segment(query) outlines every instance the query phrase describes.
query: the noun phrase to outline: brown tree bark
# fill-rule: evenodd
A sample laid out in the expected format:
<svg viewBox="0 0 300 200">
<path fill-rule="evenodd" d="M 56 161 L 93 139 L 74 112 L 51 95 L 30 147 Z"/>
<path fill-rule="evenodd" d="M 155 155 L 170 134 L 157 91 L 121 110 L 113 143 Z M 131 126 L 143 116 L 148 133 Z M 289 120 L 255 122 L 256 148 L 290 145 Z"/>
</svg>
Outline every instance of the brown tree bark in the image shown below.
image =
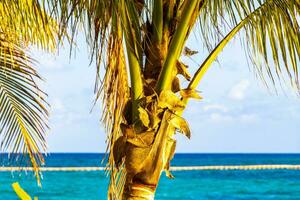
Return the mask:
<svg viewBox="0 0 300 200">
<path fill-rule="evenodd" d="M 170 117 L 170 113 L 166 112 L 165 113 L 162 119 L 160 127 L 156 133 L 150 132 L 140 133 L 142 134 L 145 142 L 153 140 L 152 141 L 151 145 L 147 146 L 139 145 L 139 142 L 135 143 L 130 141 L 126 143 L 125 162 L 126 176 L 126 180 L 123 191 L 123 200 L 149 200 L 154 199 L 155 192 L 162 172 L 164 169 L 168 170 L 170 160 L 173 156 L 175 147 L 175 140 L 172 139 L 175 129 L 168 121 Z"/>
</svg>

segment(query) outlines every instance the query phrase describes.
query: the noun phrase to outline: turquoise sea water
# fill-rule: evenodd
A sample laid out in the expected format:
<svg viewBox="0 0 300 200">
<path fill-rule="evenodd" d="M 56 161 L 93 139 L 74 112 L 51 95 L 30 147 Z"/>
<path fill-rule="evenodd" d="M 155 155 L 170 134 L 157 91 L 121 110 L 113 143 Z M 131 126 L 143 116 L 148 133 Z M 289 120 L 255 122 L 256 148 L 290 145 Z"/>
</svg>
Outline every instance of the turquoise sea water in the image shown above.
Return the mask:
<svg viewBox="0 0 300 200">
<path fill-rule="evenodd" d="M 174 172 L 175 179 L 170 180 L 163 176 L 158 187 L 156 195 L 156 200 L 185 200 L 218 199 L 222 200 L 249 199 L 300 199 L 300 170 L 257 170 L 243 171 L 239 170 L 227 171 L 221 171 L 213 170 L 211 171 L 186 171 Z M 106 199 L 106 194 L 108 179 L 103 172 L 43 172 L 42 188 L 38 188 L 32 173 L 6 172 L 0 172 L 0 200 L 12 200 L 17 199 L 11 187 L 12 183 L 18 181 L 25 190 L 32 196 L 36 196 L 41 200 L 71 200 Z M 172 162 L 172 166 L 221 165 L 267 164 L 300 164 L 300 154 L 177 154 Z M 54 166 L 56 167 L 63 166 L 100 166 L 103 154 L 51 154 L 46 159 L 46 167 Z M 1 166 L 14 165 L 8 163 L 2 154 Z"/>
</svg>

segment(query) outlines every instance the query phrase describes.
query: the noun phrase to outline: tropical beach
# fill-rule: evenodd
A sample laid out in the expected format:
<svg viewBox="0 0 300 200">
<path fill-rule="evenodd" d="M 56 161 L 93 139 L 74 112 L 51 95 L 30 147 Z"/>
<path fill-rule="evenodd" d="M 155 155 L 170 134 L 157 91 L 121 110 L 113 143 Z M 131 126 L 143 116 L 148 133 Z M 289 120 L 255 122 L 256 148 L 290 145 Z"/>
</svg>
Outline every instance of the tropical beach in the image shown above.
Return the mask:
<svg viewBox="0 0 300 200">
<path fill-rule="evenodd" d="M 0 2 L 0 127 L 0 199 L 98 199 L 121 200 L 186 199 L 299 199 L 300 153 L 300 139 L 298 123 L 300 119 L 299 93 L 300 31 L 299 24 L 300 2 L 296 0 L 243 0 L 233 1 L 211 0 L 114 0 L 110 1 L 82 0 L 5 0 Z"/>
</svg>

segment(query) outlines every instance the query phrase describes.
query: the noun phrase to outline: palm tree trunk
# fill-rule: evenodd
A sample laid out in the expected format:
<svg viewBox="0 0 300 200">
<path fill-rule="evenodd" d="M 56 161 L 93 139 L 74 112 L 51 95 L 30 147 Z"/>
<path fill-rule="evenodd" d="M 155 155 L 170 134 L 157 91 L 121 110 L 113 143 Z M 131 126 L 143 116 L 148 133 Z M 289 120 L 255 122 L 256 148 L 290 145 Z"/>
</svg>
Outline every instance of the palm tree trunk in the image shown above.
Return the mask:
<svg viewBox="0 0 300 200">
<path fill-rule="evenodd" d="M 127 172 L 126 179 L 123 191 L 123 200 L 149 200 L 154 199 L 155 191 L 159 181 L 161 174 L 164 169 L 168 170 L 169 162 L 175 152 L 171 149 L 175 149 L 175 140 L 172 139 L 175 129 L 168 121 L 170 114 L 167 112 L 165 112 L 160 125 L 159 129 L 155 132 L 147 132 L 141 133 L 141 137 L 147 142 L 152 140 L 152 144 L 148 146 L 146 145 L 139 145 L 133 142 L 127 142 L 126 151 L 125 167 Z"/>
<path fill-rule="evenodd" d="M 155 190 L 157 188 L 149 186 L 140 184 L 134 184 L 126 183 L 123 194 L 123 200 L 154 200 Z"/>
</svg>

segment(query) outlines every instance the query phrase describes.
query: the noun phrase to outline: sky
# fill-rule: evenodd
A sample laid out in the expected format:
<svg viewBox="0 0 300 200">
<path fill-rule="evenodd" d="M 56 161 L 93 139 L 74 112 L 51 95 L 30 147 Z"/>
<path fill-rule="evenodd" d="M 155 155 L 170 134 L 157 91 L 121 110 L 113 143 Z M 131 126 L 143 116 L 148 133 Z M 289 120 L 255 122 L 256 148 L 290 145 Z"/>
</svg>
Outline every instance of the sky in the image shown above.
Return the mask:
<svg viewBox="0 0 300 200">
<path fill-rule="evenodd" d="M 183 116 L 188 120 L 192 133 L 190 141 L 181 135 L 176 135 L 177 143 L 177 152 L 186 153 L 196 152 L 203 153 L 300 153 L 300 135 L 299 131 L 300 113 L 300 98 L 295 96 L 291 91 L 287 90 L 278 94 L 266 88 L 255 76 L 251 67 L 247 63 L 246 58 L 237 38 L 227 46 L 209 70 L 198 88 L 204 100 L 191 100 Z M 50 54 L 34 50 L 32 55 L 38 62 L 37 67 L 40 73 L 45 80 L 42 84 L 42 88 L 48 93 L 51 106 L 50 124 L 51 128 L 47 136 L 48 152 L 105 152 L 106 145 L 105 143 L 106 135 L 100 122 L 101 112 L 100 103 L 93 108 L 94 96 L 93 92 L 95 77 L 95 65 L 89 65 L 88 53 L 83 37 L 79 36 L 76 51 L 69 60 L 69 47 L 61 48 L 57 54 Z M 185 62 L 190 65 L 189 69 L 194 72 L 207 54 L 200 42 L 193 37 L 187 41 L 187 47 L 200 52 L 190 59 L 184 58 Z"/>
</svg>

